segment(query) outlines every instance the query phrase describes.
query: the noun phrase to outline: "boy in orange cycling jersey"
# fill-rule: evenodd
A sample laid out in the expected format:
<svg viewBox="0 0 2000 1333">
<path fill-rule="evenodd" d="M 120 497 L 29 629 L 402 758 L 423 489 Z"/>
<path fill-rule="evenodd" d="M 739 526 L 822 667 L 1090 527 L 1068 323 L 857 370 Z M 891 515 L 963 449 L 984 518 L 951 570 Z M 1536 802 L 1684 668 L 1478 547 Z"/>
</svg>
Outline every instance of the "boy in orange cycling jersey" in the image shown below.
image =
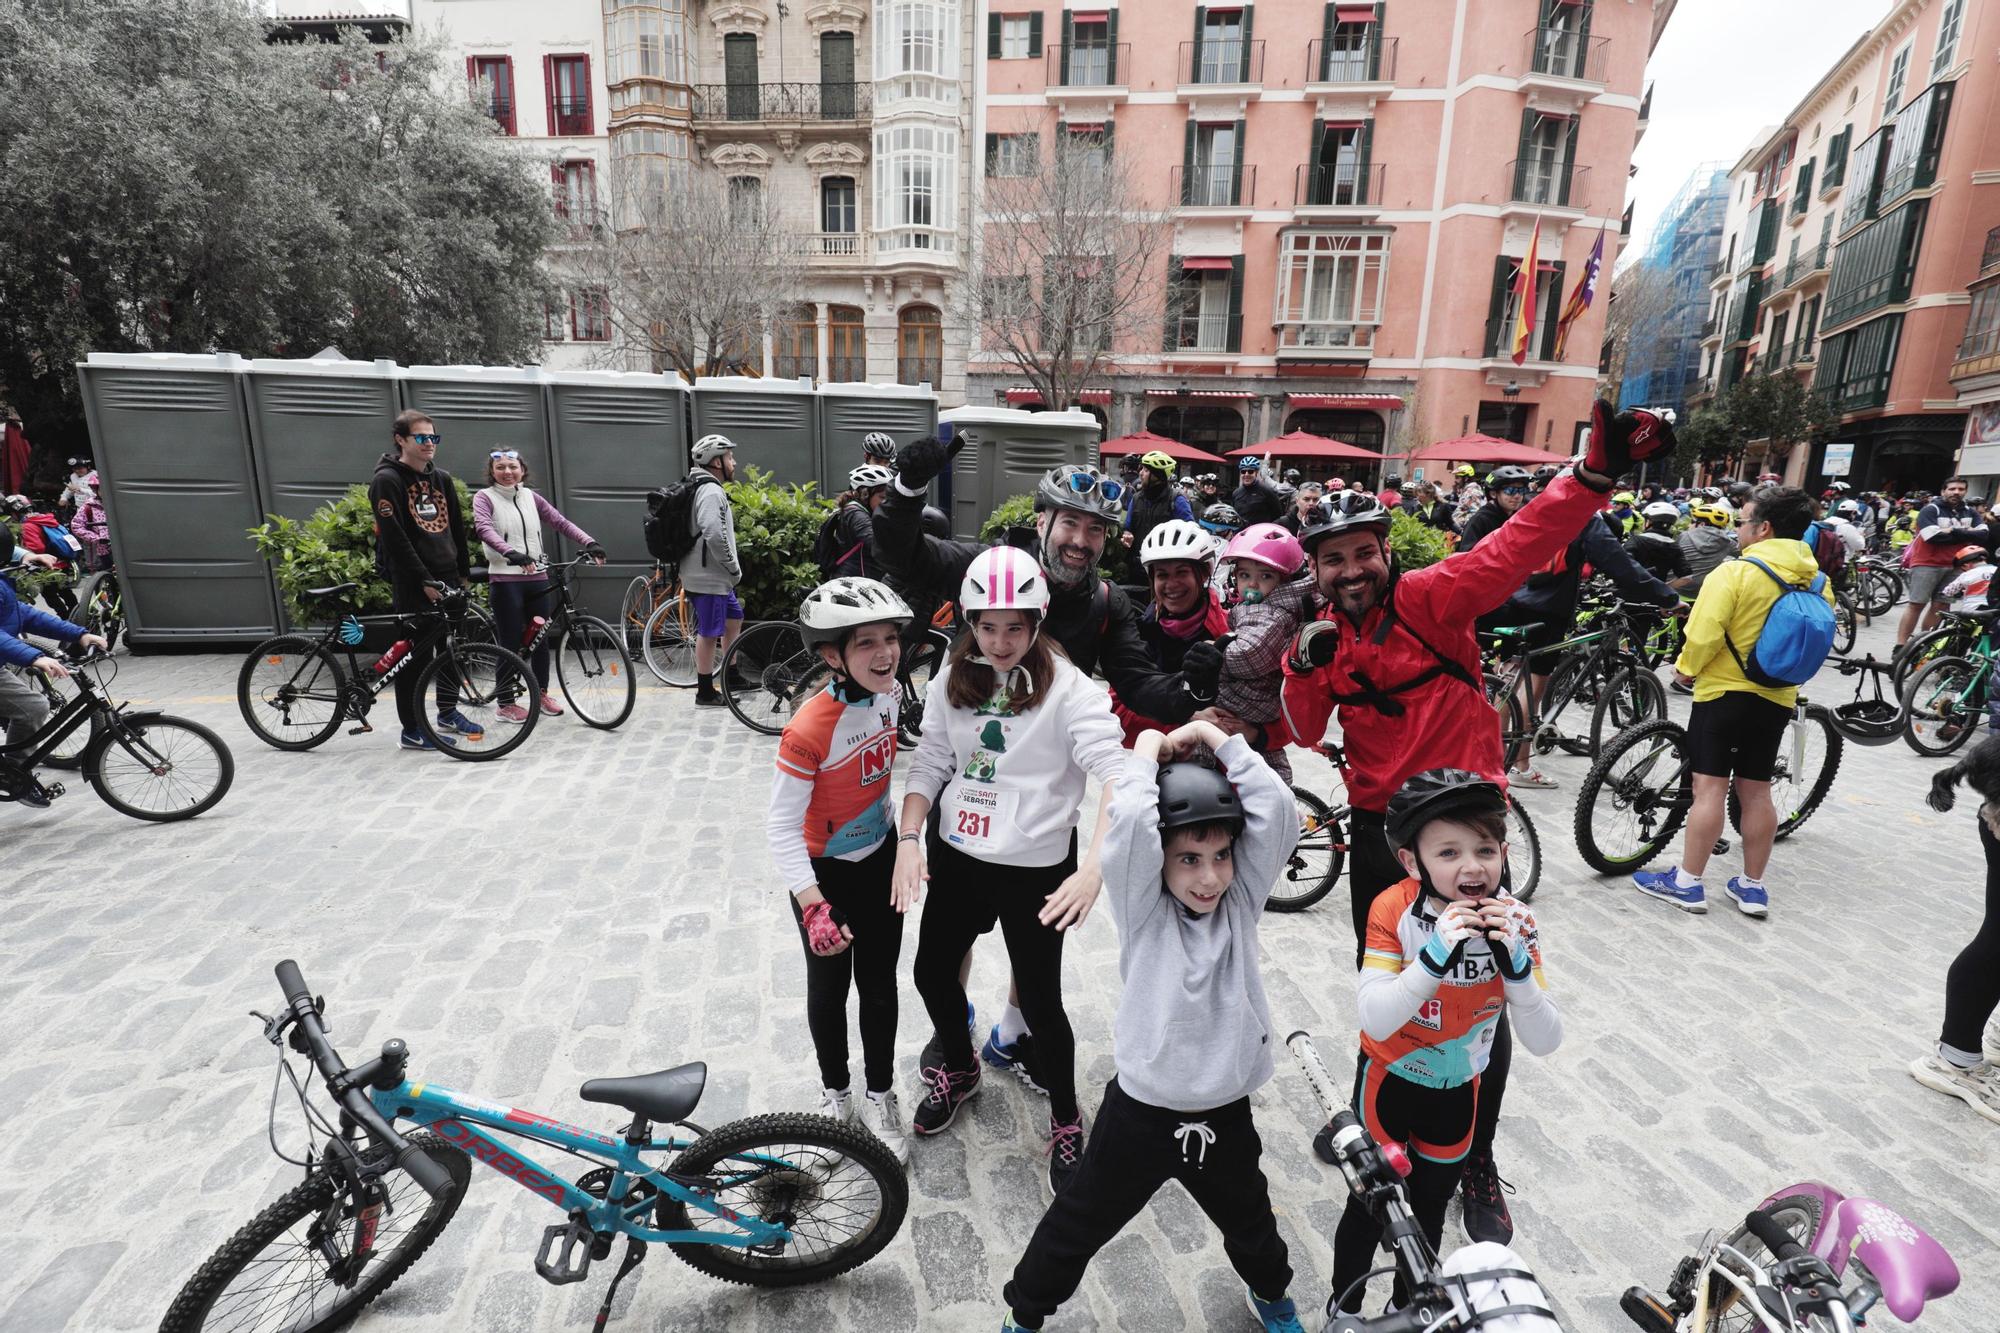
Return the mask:
<svg viewBox="0 0 2000 1333">
<path fill-rule="evenodd" d="M 1379 1143 L 1404 1145 L 1412 1162 L 1407 1184 L 1413 1212 L 1434 1251 L 1441 1242 L 1443 1219 L 1472 1139 L 1479 1084 L 1504 1007 L 1520 1042 L 1537 1056 L 1553 1052 L 1563 1037 L 1560 1013 L 1545 988 L 1536 925 L 1526 906 L 1511 897 L 1506 887 L 1506 804 L 1499 784 L 1460 769 L 1434 769 L 1412 776 L 1387 804 L 1386 839 L 1410 877 L 1380 893 L 1370 909 L 1356 1000 L 1363 1031 L 1354 1098 L 1356 1110 Z M 1363 1204 L 1351 1199 L 1334 1237 L 1333 1301 L 1348 1312 L 1359 1312 L 1381 1227 Z M 1314 1147 L 1330 1162 L 1324 1131 Z"/>
</svg>

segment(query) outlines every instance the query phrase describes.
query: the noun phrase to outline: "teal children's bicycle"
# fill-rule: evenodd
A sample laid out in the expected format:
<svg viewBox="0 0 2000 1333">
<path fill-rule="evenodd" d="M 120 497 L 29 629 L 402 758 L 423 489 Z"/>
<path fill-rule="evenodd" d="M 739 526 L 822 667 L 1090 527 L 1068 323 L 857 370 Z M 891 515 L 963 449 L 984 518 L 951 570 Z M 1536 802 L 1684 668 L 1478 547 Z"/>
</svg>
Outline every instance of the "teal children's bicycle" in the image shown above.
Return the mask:
<svg viewBox="0 0 2000 1333">
<path fill-rule="evenodd" d="M 643 1259 L 649 1243 L 664 1243 L 693 1267 L 727 1281 L 774 1288 L 822 1280 L 864 1264 L 896 1236 L 908 1208 L 908 1180 L 891 1152 L 859 1125 L 808 1114 L 762 1114 L 706 1132 L 689 1121 L 706 1083 L 700 1062 L 641 1076 L 591 1080 L 579 1090 L 583 1100 L 620 1107 L 633 1117 L 614 1137 L 407 1078 L 408 1049 L 394 1038 L 360 1066 L 347 1067 L 326 1036 L 323 999 L 314 999 L 293 960 L 275 968 L 287 1005 L 276 1017 L 259 1016 L 280 1057 L 272 1104 L 274 1151 L 305 1169 L 305 1180 L 272 1203 L 209 1257 L 177 1295 L 161 1324 L 162 1333 L 315 1333 L 344 1327 L 403 1275 L 452 1221 L 476 1160 L 563 1211 L 567 1219 L 544 1230 L 535 1271 L 552 1284 L 580 1282 L 622 1234 L 627 1250 L 596 1315 L 602 1329 L 619 1283 Z M 277 1096 L 287 1078 L 307 1119 L 308 1151 L 297 1159 L 276 1148 Z M 600 1164 L 571 1181 L 546 1169 L 507 1140 L 527 1140 Z M 337 1125 L 320 1113 L 284 1052 L 309 1056 L 339 1109 Z M 685 1127 L 693 1138 L 655 1137 L 654 1123 Z"/>
</svg>

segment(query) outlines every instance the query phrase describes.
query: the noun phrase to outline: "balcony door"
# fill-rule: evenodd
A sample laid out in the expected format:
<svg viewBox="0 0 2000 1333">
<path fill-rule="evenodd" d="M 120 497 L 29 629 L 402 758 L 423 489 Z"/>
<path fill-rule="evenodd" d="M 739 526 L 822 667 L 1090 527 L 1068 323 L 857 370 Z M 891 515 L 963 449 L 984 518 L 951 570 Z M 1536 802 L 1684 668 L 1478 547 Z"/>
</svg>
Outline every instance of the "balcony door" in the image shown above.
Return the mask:
<svg viewBox="0 0 2000 1333">
<path fill-rule="evenodd" d="M 758 118 L 759 99 L 757 37 L 753 34 L 726 34 L 724 49 L 724 70 L 727 89 L 727 113 L 730 120 L 753 120 Z"/>
<path fill-rule="evenodd" d="M 821 253 L 829 255 L 852 255 L 857 253 L 858 231 L 856 183 L 852 177 L 830 176 L 821 181 Z"/>
<path fill-rule="evenodd" d="M 823 119 L 841 120 L 852 119 L 855 113 L 855 81 L 854 36 L 849 33 L 824 33 L 820 40 L 821 73 L 820 96 L 820 114 Z"/>
</svg>

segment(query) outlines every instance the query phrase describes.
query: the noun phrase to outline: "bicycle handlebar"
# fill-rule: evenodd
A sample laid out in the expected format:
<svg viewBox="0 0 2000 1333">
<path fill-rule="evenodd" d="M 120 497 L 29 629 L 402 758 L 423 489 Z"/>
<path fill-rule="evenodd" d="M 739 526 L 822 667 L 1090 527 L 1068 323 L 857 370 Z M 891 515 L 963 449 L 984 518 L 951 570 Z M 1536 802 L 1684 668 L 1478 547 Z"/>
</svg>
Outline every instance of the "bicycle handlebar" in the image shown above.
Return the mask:
<svg viewBox="0 0 2000 1333">
<path fill-rule="evenodd" d="M 442 1200 L 453 1187 L 449 1173 L 430 1158 L 424 1149 L 407 1141 L 379 1115 L 363 1091 L 355 1085 L 339 1091 L 338 1082 L 347 1071 L 328 1040 L 309 989 L 295 960 L 285 959 L 276 964 L 275 973 L 290 1010 L 330 1093 L 335 1095 L 345 1111 L 377 1141 L 390 1147 L 396 1167 L 404 1171 L 434 1199 Z"/>
<path fill-rule="evenodd" d="M 1746 1217 L 1746 1227 L 1772 1254 L 1777 1261 L 1784 1262 L 1810 1254 L 1781 1223 L 1765 1210 L 1752 1210 Z"/>
</svg>

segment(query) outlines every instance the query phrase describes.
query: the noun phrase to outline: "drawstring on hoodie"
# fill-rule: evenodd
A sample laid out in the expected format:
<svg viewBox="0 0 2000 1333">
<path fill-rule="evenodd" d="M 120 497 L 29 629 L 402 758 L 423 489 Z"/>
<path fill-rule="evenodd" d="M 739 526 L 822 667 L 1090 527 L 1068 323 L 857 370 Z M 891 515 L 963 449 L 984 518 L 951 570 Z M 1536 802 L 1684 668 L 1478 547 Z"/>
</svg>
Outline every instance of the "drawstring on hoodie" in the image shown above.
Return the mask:
<svg viewBox="0 0 2000 1333">
<path fill-rule="evenodd" d="M 1175 1137 L 1182 1148 L 1184 1162 L 1188 1161 L 1190 1150 L 1199 1143 L 1199 1155 L 1195 1160 L 1197 1165 L 1205 1167 L 1206 1147 L 1216 1141 L 1217 1134 L 1206 1122 L 1182 1122 L 1175 1131 Z"/>
</svg>

